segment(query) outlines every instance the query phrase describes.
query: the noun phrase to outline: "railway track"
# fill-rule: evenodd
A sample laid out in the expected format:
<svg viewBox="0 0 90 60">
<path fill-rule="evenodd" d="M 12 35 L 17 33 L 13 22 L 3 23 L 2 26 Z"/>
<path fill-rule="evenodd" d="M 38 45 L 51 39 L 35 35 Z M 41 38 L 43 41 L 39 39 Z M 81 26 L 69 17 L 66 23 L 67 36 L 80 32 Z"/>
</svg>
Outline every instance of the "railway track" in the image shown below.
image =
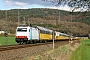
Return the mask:
<svg viewBox="0 0 90 60">
<path fill-rule="evenodd" d="M 10 45 L 4 46 L 0 46 L 0 52 L 3 51 L 11 50 L 16 49 L 24 48 L 37 46 L 42 45 L 52 44 L 52 42 L 48 42 L 46 43 L 40 43 L 32 44 L 28 44 L 18 45 L 20 44 L 14 45 Z M 62 45 L 68 43 L 68 41 L 57 41 L 56 43 L 55 41 L 55 46 Z"/>
<path fill-rule="evenodd" d="M 52 44 L 52 42 L 48 42 L 46 43 L 40 43 L 32 44 L 28 44 L 18 45 L 20 44 L 14 45 L 10 45 L 4 46 L 0 46 L 0 52 L 3 51 L 11 50 L 16 49 L 24 48 L 37 46 L 41 45 Z"/>
</svg>

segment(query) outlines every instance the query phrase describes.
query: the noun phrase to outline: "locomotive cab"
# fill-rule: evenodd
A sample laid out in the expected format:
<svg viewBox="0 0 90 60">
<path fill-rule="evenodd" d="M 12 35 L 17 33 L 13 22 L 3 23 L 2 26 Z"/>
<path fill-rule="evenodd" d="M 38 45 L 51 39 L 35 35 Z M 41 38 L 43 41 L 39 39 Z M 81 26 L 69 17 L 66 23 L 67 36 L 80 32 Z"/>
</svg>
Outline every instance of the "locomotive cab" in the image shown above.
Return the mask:
<svg viewBox="0 0 90 60">
<path fill-rule="evenodd" d="M 16 39 L 15 37 L 16 42 L 21 44 L 30 42 L 34 40 L 39 40 L 39 36 L 38 29 L 37 28 L 29 27 L 17 27 L 16 32 Z"/>
</svg>

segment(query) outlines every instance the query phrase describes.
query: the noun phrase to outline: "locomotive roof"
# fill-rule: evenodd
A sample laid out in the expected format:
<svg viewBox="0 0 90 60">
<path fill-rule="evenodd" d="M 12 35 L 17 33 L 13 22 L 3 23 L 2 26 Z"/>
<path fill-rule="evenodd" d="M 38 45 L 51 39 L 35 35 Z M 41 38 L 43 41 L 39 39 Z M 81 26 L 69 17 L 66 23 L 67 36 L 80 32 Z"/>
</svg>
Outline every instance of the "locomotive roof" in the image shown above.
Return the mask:
<svg viewBox="0 0 90 60">
<path fill-rule="evenodd" d="M 41 30 L 53 32 L 51 31 L 54 31 L 43 27 L 37 26 L 37 28 Z"/>
<path fill-rule="evenodd" d="M 20 27 L 16 27 L 19 28 L 29 28 L 29 26 L 18 26 Z"/>
</svg>

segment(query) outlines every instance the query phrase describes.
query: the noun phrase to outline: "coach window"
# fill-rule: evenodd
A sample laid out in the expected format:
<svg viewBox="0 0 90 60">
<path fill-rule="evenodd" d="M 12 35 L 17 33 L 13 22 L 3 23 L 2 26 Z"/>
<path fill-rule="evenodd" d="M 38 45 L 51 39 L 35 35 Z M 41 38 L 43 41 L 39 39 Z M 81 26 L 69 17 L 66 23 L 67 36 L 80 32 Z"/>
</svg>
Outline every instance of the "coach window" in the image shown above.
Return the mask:
<svg viewBox="0 0 90 60">
<path fill-rule="evenodd" d="M 48 34 L 50 34 L 50 31 L 48 31 Z"/>
<path fill-rule="evenodd" d="M 48 31 L 44 31 L 44 34 L 48 33 L 46 32 Z"/>
<path fill-rule="evenodd" d="M 49 34 L 49 32 L 44 30 L 44 34 Z"/>
<path fill-rule="evenodd" d="M 49 33 L 51 32 L 47 31 L 48 34 L 51 34 Z"/>
<path fill-rule="evenodd" d="M 52 34 L 52 32 L 49 33 Z"/>
<path fill-rule="evenodd" d="M 49 31 L 45 31 L 47 35 L 48 33 L 49 35 Z"/>
<path fill-rule="evenodd" d="M 61 36 L 61 34 L 58 35 Z"/>
<path fill-rule="evenodd" d="M 43 33 L 46 34 L 46 32 L 47 31 L 43 30 Z"/>
<path fill-rule="evenodd" d="M 44 33 L 44 31 L 42 30 L 40 30 L 40 33 Z"/>
<path fill-rule="evenodd" d="M 44 31 L 45 34 L 49 33 L 47 32 L 49 31 Z"/>
</svg>

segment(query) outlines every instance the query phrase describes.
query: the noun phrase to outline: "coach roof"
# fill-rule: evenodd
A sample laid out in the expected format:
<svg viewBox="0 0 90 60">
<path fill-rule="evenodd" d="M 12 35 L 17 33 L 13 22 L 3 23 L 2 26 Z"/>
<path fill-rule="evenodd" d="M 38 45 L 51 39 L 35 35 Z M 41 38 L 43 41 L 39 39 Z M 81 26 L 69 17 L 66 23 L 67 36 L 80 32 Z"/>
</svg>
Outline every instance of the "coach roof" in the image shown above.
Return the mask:
<svg viewBox="0 0 90 60">
<path fill-rule="evenodd" d="M 53 32 L 51 31 L 54 31 L 43 27 L 37 26 L 37 28 L 41 30 Z"/>
</svg>

